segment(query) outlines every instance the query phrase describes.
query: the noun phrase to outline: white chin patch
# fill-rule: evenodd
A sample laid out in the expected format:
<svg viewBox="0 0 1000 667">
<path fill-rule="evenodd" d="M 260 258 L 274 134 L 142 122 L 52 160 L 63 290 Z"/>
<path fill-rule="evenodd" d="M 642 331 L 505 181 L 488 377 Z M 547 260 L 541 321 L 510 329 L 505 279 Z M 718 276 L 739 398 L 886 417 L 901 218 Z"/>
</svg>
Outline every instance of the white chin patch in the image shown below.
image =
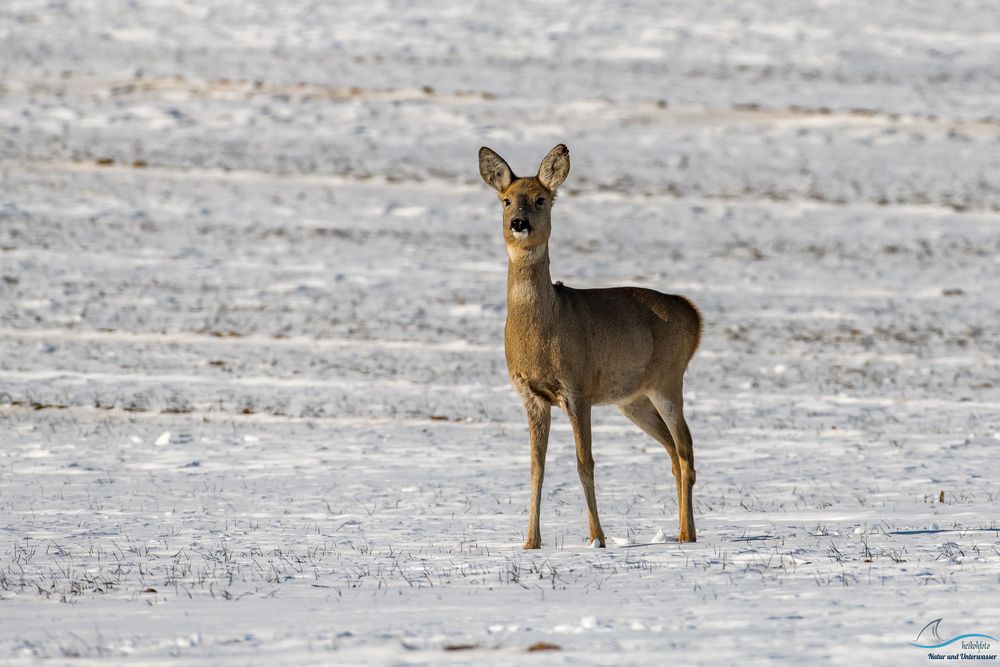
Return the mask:
<svg viewBox="0 0 1000 667">
<path fill-rule="evenodd" d="M 512 230 L 511 233 L 514 238 L 519 240 L 523 240 L 529 236 L 530 232 L 526 231 L 516 231 Z"/>
</svg>

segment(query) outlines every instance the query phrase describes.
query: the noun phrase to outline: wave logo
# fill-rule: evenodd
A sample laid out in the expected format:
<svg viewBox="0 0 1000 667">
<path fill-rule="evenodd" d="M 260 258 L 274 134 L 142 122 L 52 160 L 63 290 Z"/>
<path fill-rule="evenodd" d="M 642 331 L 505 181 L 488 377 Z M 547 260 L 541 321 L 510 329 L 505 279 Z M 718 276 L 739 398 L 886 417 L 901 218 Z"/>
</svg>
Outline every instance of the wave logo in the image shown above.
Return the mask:
<svg viewBox="0 0 1000 667">
<path fill-rule="evenodd" d="M 958 635 L 946 640 L 941 637 L 938 631 L 939 625 L 943 619 L 939 618 L 930 622 L 921 630 L 916 639 L 911 645 L 923 649 L 935 649 L 945 647 L 962 640 L 962 649 L 989 649 L 990 645 L 984 642 L 971 641 L 967 644 L 964 640 L 984 640 L 1000 641 L 989 635 L 978 633 L 968 633 Z"/>
</svg>

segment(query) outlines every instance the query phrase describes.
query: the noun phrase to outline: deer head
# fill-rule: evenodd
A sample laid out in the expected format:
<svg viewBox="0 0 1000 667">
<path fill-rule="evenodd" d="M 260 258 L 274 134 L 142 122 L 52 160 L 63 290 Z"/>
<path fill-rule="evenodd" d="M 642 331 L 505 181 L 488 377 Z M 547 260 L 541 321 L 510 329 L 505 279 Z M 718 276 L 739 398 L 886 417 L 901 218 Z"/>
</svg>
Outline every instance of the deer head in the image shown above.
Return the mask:
<svg viewBox="0 0 1000 667">
<path fill-rule="evenodd" d="M 565 145 L 559 144 L 552 149 L 542 161 L 536 176 L 519 178 L 515 176 L 506 161 L 490 148 L 482 147 L 479 153 L 480 173 L 485 182 L 496 190 L 503 208 L 503 235 L 508 246 L 514 248 L 528 248 L 548 243 L 551 227 L 551 209 L 558 187 L 565 181 L 570 169 L 569 153 Z"/>
</svg>

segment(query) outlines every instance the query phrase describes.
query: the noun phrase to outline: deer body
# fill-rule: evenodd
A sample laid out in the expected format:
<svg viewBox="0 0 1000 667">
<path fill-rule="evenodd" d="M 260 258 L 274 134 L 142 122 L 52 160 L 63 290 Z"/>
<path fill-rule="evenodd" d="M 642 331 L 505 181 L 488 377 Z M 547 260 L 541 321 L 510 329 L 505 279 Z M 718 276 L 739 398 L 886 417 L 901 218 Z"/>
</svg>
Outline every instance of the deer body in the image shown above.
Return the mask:
<svg viewBox="0 0 1000 667">
<path fill-rule="evenodd" d="M 579 290 L 550 282 L 548 243 L 552 199 L 569 171 L 568 150 L 559 144 L 543 160 L 538 176 L 517 179 L 502 158 L 486 147 L 480 150 L 480 171 L 485 181 L 496 189 L 504 206 L 504 234 L 509 257 L 505 354 L 511 380 L 525 404 L 531 437 L 531 503 L 526 548 L 540 548 L 539 513 L 552 406 L 559 406 L 566 412 L 574 431 L 578 471 L 586 497 L 591 538 L 606 546 L 597 511 L 591 443 L 590 414 L 593 405 L 614 404 L 628 417 L 667 449 L 677 484 L 680 516 L 680 541 L 696 540 L 690 492 L 695 480 L 692 440 L 683 416 L 682 384 L 684 371 L 700 340 L 701 316 L 686 298 L 635 287 Z"/>
</svg>

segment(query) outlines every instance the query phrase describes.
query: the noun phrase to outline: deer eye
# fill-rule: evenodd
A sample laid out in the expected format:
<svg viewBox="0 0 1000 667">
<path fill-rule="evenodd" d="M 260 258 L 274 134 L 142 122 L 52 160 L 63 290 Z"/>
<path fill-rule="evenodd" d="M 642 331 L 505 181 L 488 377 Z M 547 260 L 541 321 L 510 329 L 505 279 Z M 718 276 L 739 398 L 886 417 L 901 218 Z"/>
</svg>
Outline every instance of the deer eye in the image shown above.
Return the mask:
<svg viewBox="0 0 1000 667">
<path fill-rule="evenodd" d="M 535 203 L 537 207 L 542 207 L 540 206 L 544 205 L 545 201 L 544 197 L 539 196 L 541 197 L 536 198 Z"/>
<path fill-rule="evenodd" d="M 509 198 L 504 198 L 503 201 L 505 207 L 509 207 L 511 204 L 511 202 Z"/>
</svg>

